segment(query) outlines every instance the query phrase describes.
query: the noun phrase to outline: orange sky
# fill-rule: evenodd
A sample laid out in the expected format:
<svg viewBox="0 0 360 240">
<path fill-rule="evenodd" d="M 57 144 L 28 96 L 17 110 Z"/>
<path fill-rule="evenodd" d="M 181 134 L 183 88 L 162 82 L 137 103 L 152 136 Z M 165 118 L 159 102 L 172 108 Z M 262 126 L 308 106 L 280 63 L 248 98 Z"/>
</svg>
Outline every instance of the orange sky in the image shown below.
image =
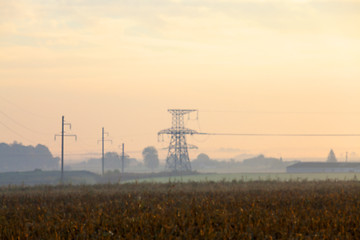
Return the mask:
<svg viewBox="0 0 360 240">
<path fill-rule="evenodd" d="M 199 121 L 187 120 L 188 127 L 207 132 L 266 133 L 360 133 L 360 27 L 360 1 L 342 0 L 293 0 L 246 1 L 242 0 L 190 0 L 74 1 L 36 0 L 10 1 L 0 0 L 0 142 L 10 143 L 16 141 L 29 145 L 40 143 L 47 145 L 56 156 L 60 151 L 60 141 L 54 142 L 53 135 L 61 130 L 61 115 L 73 124 L 72 132 L 78 134 L 78 142 L 66 140 L 67 159 L 81 158 L 85 152 L 100 152 L 101 126 L 106 128 L 115 144 L 105 146 L 108 150 L 121 152 L 119 146 L 124 141 L 130 156 L 140 157 L 142 148 L 153 145 L 160 149 L 167 146 L 167 142 L 157 143 L 157 131 L 170 127 L 171 121 L 167 108 L 199 108 Z M 334 138 L 193 136 L 188 139 L 189 143 L 198 145 L 199 149 L 191 152 L 191 158 L 204 151 L 214 158 L 229 157 L 244 153 L 256 154 L 264 153 L 268 156 L 288 158 L 297 157 L 326 157 L 332 147 L 339 158 L 343 158 L 346 152 L 360 154 L 360 137 Z M 160 155 L 163 159 L 167 152 L 161 149 Z"/>
</svg>

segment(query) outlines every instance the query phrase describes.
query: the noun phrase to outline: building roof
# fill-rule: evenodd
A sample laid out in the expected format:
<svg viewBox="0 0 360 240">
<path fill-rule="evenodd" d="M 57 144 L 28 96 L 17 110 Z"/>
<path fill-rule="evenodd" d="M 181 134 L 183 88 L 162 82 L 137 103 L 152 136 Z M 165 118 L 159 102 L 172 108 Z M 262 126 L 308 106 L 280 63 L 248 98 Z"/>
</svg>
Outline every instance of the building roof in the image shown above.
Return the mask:
<svg viewBox="0 0 360 240">
<path fill-rule="evenodd" d="M 360 162 L 300 162 L 289 166 L 286 168 L 360 168 Z"/>
</svg>

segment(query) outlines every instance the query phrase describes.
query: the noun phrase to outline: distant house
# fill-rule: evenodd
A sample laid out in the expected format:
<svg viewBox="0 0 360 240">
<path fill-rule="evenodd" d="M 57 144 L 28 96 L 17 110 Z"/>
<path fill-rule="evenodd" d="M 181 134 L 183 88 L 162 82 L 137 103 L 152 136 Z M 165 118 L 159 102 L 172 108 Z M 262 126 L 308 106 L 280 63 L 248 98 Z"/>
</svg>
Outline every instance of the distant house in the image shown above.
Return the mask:
<svg viewBox="0 0 360 240">
<path fill-rule="evenodd" d="M 294 164 L 286 168 L 287 173 L 334 173 L 355 172 L 360 172 L 360 162 L 301 162 Z"/>
</svg>

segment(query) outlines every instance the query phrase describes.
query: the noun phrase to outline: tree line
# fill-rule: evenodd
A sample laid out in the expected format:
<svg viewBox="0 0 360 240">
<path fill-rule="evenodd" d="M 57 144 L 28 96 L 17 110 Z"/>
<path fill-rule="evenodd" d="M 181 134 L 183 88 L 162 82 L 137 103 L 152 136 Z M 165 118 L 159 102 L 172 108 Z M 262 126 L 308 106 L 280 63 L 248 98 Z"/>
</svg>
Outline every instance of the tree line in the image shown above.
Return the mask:
<svg viewBox="0 0 360 240">
<path fill-rule="evenodd" d="M 54 170 L 59 168 L 59 163 L 60 159 L 52 155 L 48 148 L 44 145 L 39 144 L 36 146 L 25 146 L 20 143 L 15 142 L 11 144 L 1 143 L 0 146 L 0 172 L 19 171 L 31 171 L 36 169 L 49 170 Z"/>
</svg>

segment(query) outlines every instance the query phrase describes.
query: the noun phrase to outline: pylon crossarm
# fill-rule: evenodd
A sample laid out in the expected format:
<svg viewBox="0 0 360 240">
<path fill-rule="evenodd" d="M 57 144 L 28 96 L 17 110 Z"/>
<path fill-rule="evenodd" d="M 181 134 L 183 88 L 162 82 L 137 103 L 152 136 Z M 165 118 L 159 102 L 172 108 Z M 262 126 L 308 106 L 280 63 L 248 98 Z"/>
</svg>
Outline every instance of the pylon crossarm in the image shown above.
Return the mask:
<svg viewBox="0 0 360 240">
<path fill-rule="evenodd" d="M 176 114 L 182 115 L 187 114 L 191 112 L 198 111 L 197 109 L 168 109 L 168 112 L 173 113 L 178 113 Z"/>
<path fill-rule="evenodd" d="M 186 128 L 181 129 L 177 129 L 169 128 L 170 129 L 165 129 L 158 132 L 158 135 L 167 134 L 171 135 L 178 134 L 185 134 L 189 135 L 198 134 L 198 132 L 194 130 Z"/>
<path fill-rule="evenodd" d="M 198 149 L 198 147 L 194 145 L 190 144 L 187 145 L 188 149 Z"/>
</svg>

